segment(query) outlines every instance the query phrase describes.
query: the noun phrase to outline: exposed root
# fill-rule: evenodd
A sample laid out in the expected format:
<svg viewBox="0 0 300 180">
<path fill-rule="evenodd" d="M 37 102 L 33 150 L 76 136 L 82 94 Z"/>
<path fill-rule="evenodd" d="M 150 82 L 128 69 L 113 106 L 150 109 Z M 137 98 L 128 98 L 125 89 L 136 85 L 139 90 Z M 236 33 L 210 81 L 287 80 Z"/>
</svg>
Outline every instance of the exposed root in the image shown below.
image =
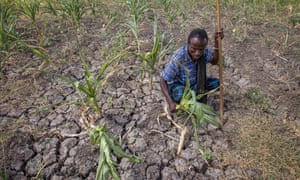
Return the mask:
<svg viewBox="0 0 300 180">
<path fill-rule="evenodd" d="M 166 102 L 164 105 L 164 113 L 159 114 L 157 118 L 157 121 L 160 126 L 160 117 L 161 117 L 165 116 L 176 128 L 180 129 L 181 133 L 179 140 L 179 142 L 176 155 L 179 156 L 181 153 L 184 143 L 185 136 L 187 132 L 187 128 L 188 127 L 184 126 L 183 127 L 176 123 L 174 119 L 171 116 L 168 110 L 168 106 Z M 163 133 L 163 132 L 155 130 L 151 130 L 153 131 L 161 133 Z M 174 140 L 174 138 L 164 134 L 166 136 Z M 178 141 L 177 138 L 176 141 Z"/>
<path fill-rule="evenodd" d="M 79 121 L 82 127 L 83 128 L 88 131 L 89 129 L 97 127 L 94 124 L 96 119 L 99 117 L 99 114 L 94 114 L 89 113 L 89 108 L 84 109 L 81 113 L 81 116 Z"/>
<path fill-rule="evenodd" d="M 152 129 L 151 132 L 157 132 L 175 141 L 178 141 L 178 139 L 169 135 L 168 135 L 161 131 L 154 129 Z"/>
<path fill-rule="evenodd" d="M 175 122 L 173 118 L 171 116 L 168 110 L 168 106 L 166 102 L 164 105 L 164 113 L 159 114 L 157 118 L 157 121 L 160 126 L 160 117 L 164 117 L 164 116 L 169 120 L 170 120 L 173 125 L 177 128 L 182 130 L 183 128 Z"/>
<path fill-rule="evenodd" d="M 184 127 L 182 131 L 181 130 L 180 140 L 178 146 L 176 155 L 179 156 L 181 153 L 184 143 L 185 136 L 187 132 L 187 127 Z"/>
</svg>

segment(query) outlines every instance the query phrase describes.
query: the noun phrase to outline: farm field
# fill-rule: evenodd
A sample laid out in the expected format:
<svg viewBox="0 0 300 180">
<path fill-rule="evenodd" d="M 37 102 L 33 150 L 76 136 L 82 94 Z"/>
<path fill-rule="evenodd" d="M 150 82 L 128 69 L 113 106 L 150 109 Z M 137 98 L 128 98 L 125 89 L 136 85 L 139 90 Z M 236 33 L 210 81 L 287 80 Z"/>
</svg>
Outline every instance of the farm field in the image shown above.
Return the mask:
<svg viewBox="0 0 300 180">
<path fill-rule="evenodd" d="M 210 124 L 206 124 L 195 131 L 192 121 L 184 121 L 190 116 L 180 111 L 174 115 L 175 124 L 187 127 L 180 155 L 176 154 L 182 131 L 163 114 L 165 101 L 159 85 L 160 73 L 168 62 L 172 52 L 184 44 L 190 31 L 195 28 L 203 28 L 208 32 L 209 38 L 208 48 L 212 49 L 214 34 L 217 30 L 216 9 L 216 1 L 176 0 L 101 0 L 0 0 L 0 13 L 1 17 L 0 38 L 1 59 L 0 64 L 0 177 L 5 180 L 42 179 L 61 180 L 106 179 L 142 180 L 147 179 L 300 179 L 300 0 L 221 0 L 221 21 L 225 36 L 222 42 L 223 48 L 224 118 L 226 122 L 220 129 Z M 219 91 L 208 95 L 208 103 L 218 114 L 219 110 Z M 208 74 L 218 78 L 218 66 L 207 65 Z"/>
</svg>

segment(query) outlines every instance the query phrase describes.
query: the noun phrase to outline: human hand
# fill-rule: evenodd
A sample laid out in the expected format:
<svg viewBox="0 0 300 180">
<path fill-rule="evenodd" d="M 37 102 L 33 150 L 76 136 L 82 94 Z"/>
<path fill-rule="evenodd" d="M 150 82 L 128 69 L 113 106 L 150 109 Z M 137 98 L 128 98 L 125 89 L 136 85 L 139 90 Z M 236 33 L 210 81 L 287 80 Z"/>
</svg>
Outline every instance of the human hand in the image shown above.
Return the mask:
<svg viewBox="0 0 300 180">
<path fill-rule="evenodd" d="M 168 104 L 169 106 L 169 110 L 172 114 L 173 113 L 177 112 L 176 106 L 178 105 L 172 101 L 173 102 L 169 102 Z"/>
<path fill-rule="evenodd" d="M 224 38 L 224 34 L 223 29 L 222 27 L 220 32 L 216 32 L 215 35 L 215 40 L 217 40 L 220 36 L 222 40 Z"/>
</svg>

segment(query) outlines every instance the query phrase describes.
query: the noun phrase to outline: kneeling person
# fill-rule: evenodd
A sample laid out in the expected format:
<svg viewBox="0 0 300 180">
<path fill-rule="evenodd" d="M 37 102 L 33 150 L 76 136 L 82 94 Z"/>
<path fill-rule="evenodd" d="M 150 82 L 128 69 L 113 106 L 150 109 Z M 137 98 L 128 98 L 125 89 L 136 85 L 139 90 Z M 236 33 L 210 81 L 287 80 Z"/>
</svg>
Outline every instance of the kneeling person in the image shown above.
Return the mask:
<svg viewBox="0 0 300 180">
<path fill-rule="evenodd" d="M 189 79 L 191 87 L 196 93 L 198 92 L 197 77 L 197 70 L 198 64 L 200 60 L 204 60 L 205 64 L 210 63 L 214 65 L 218 64 L 218 50 L 217 52 L 218 39 L 219 34 L 223 39 L 223 32 L 217 33 L 215 35 L 215 47 L 213 52 L 207 49 L 208 40 L 208 36 L 206 31 L 202 29 L 197 28 L 190 32 L 188 38 L 187 43 L 178 49 L 173 53 L 169 62 L 161 74 L 160 83 L 161 89 L 164 95 L 169 106 L 170 113 L 176 112 L 176 104 L 178 104 L 182 98 L 186 83 L 186 79 L 187 73 L 185 72 L 185 68 L 189 73 Z M 216 78 L 206 78 L 206 90 L 216 89 L 219 85 L 219 80 Z"/>
</svg>

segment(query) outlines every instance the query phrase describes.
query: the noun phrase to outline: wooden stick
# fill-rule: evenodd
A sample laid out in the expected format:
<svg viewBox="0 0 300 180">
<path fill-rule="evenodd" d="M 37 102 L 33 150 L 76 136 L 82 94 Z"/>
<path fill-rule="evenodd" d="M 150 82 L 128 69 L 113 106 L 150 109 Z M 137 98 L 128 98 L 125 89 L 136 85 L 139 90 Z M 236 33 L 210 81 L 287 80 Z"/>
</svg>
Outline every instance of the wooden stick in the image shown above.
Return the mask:
<svg viewBox="0 0 300 180">
<path fill-rule="evenodd" d="M 224 124 L 223 115 L 224 111 L 223 106 L 224 105 L 223 100 L 223 85 L 222 68 L 223 64 L 222 55 L 222 41 L 220 34 L 218 36 L 218 58 L 219 72 L 220 90 L 220 119 L 222 123 L 223 124 Z M 217 8 L 216 6 L 217 14 L 218 32 L 219 34 L 221 31 L 221 25 L 220 8 L 220 0 L 217 0 Z"/>
</svg>

